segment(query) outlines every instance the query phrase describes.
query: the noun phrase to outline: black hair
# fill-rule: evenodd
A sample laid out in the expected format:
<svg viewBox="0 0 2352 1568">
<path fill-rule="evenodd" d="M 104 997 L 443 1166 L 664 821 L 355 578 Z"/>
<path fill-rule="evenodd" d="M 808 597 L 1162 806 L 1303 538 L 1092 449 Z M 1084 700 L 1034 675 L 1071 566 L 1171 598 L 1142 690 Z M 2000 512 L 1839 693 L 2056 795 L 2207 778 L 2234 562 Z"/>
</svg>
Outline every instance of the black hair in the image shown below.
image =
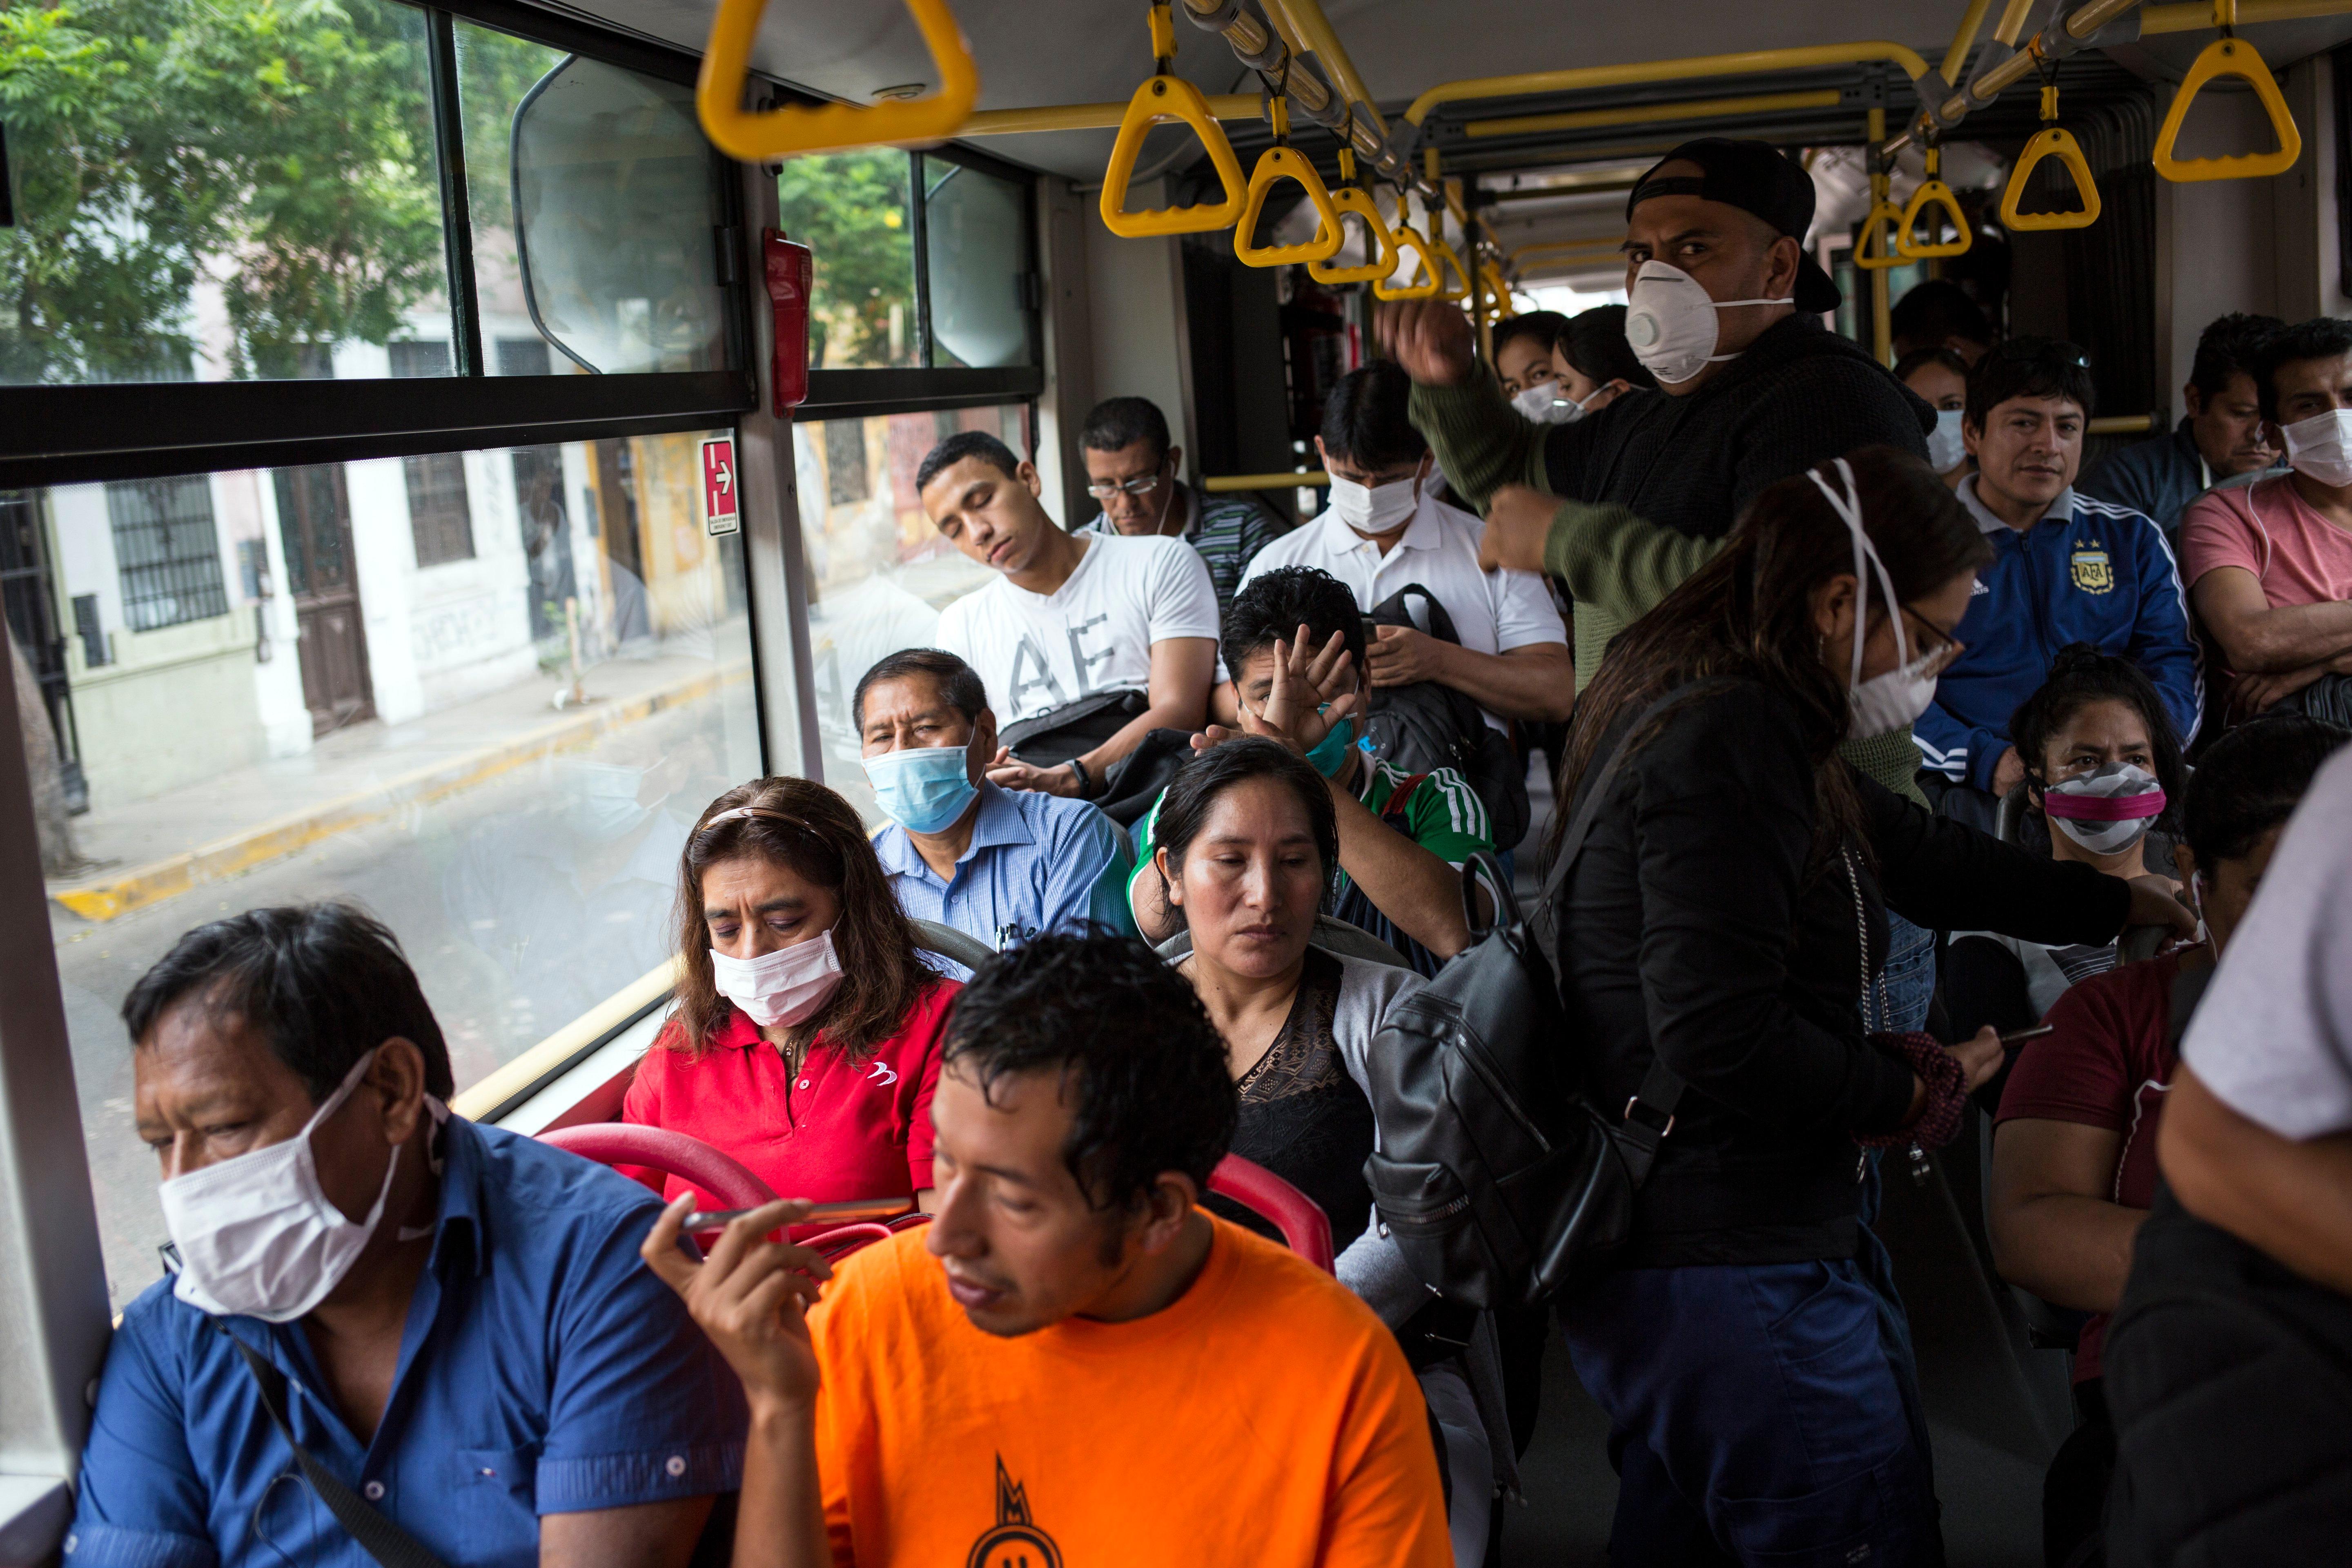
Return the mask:
<svg viewBox="0 0 2352 1568">
<path fill-rule="evenodd" d="M 967 458 L 978 458 L 1011 477 L 1017 477 L 1020 460 L 1002 440 L 985 431 L 960 431 L 937 443 L 922 458 L 916 474 L 916 489 L 919 494 L 939 473 Z"/>
<path fill-rule="evenodd" d="M 1301 625 L 1307 626 L 1318 651 L 1335 631 L 1342 634 L 1352 670 L 1360 682 L 1367 682 L 1367 644 L 1362 616 L 1352 591 L 1326 571 L 1309 566 L 1285 566 L 1267 571 L 1244 586 L 1224 612 L 1220 649 L 1227 671 L 1238 688 L 1244 663 L 1278 639 L 1292 640 Z"/>
<path fill-rule="evenodd" d="M 2278 370 L 2292 363 L 2334 358 L 2352 353 L 2352 321 L 2323 316 L 2284 328 L 2266 340 L 2259 354 L 2256 382 L 2263 415 L 2274 422 L 2279 418 L 2275 380 Z"/>
<path fill-rule="evenodd" d="M 960 656 L 939 648 L 910 648 L 887 655 L 865 672 L 856 684 L 852 702 L 853 726 L 862 731 L 863 700 L 875 684 L 919 675 L 931 678 L 937 684 L 940 698 L 968 721 L 976 721 L 988 704 L 983 679 Z"/>
<path fill-rule="evenodd" d="M 1969 374 L 1965 421 L 1982 435 L 1990 410 L 2016 397 L 2063 398 L 2077 404 L 2086 421 L 2095 411 L 2096 395 L 2085 353 L 2078 345 L 2062 340 L 2029 337 L 2009 339 L 1986 353 Z"/>
<path fill-rule="evenodd" d="M 1574 370 L 1600 384 L 1622 380 L 1638 388 L 1656 389 L 1658 384 L 1650 371 L 1641 363 L 1624 335 L 1628 306 L 1605 304 L 1581 312 L 1570 319 L 1558 346 Z"/>
<path fill-rule="evenodd" d="M 2325 720 L 2296 714 L 2277 714 L 2258 718 L 2223 734 L 2206 748 L 2189 784 L 2181 820 L 2182 834 L 2200 866 L 2209 872 L 2217 861 L 2247 857 L 2263 834 L 2289 819 L 2321 767 L 2352 737 L 2352 731 Z"/>
<path fill-rule="evenodd" d="M 1491 336 L 1493 354 L 1497 360 L 1507 345 L 1522 338 L 1534 338 L 1548 354 L 1569 327 L 1569 319 L 1559 312 L 1539 310 L 1507 318 L 1493 327 Z"/>
<path fill-rule="evenodd" d="M 1959 375 L 1965 383 L 1970 374 L 1970 369 L 1965 358 L 1954 350 L 1939 346 L 1916 349 L 1902 356 L 1894 366 L 1893 373 L 1897 380 L 1907 384 L 1911 374 L 1929 364 L 1937 364 Z"/>
<path fill-rule="evenodd" d="M 301 1079 L 315 1105 L 333 1094 L 364 1055 L 394 1036 L 411 1040 L 424 1056 L 426 1092 L 446 1100 L 455 1092 L 446 1041 L 395 936 L 387 926 L 347 902 L 256 909 L 188 931 L 130 990 L 121 1013 L 134 1047 L 142 1046 L 166 1013 L 186 999 L 200 997 L 215 1020 L 235 1016 L 262 1035 L 274 1057 Z"/>
<path fill-rule="evenodd" d="M 2088 642 L 2068 644 L 2055 656 L 2045 681 L 2014 711 L 2008 731 L 2029 778 L 2042 785 L 2047 747 L 2063 726 L 2091 702 L 2118 700 L 2137 712 L 2147 727 L 2154 773 L 2168 802 L 2158 823 L 2167 826 L 2177 821 L 2185 779 L 2181 742 L 2157 689 L 2143 671 L 2128 658 L 2104 653 Z"/>
<path fill-rule="evenodd" d="M 1339 378 L 1326 399 L 1319 435 L 1329 456 L 1373 471 L 1419 460 L 1427 450 L 1425 439 L 1411 422 L 1408 410 L 1412 384 L 1408 374 L 1392 361 L 1378 360 Z"/>
<path fill-rule="evenodd" d="M 2259 370 L 2263 347 L 2275 335 L 2285 330 L 2286 323 L 2275 317 L 2231 311 L 2210 322 L 2200 334 L 2189 382 L 2208 400 L 2222 395 L 2234 376 L 2244 374 L 2254 383 L 2259 398 L 2263 379 Z"/>
<path fill-rule="evenodd" d="M 1205 1194 L 1210 1174 L 1229 1150 L 1237 1121 L 1238 1100 L 1223 1040 L 1191 983 L 1138 939 L 1098 932 L 1087 935 L 1043 933 L 990 959 L 974 972 L 951 1005 L 942 1056 L 942 1067 L 964 1069 L 992 1104 L 994 1086 L 1006 1077 L 1042 1072 L 1059 1074 L 1075 1101 L 1073 1123 L 1063 1155 L 1093 1209 L 1133 1213 L 1164 1171 L 1181 1171 Z"/>
<path fill-rule="evenodd" d="M 1150 400 L 1139 396 L 1118 396 L 1098 403 L 1087 415 L 1080 434 L 1080 444 L 1083 449 L 1107 452 L 1117 451 L 1141 440 L 1149 441 L 1157 458 L 1164 458 L 1172 442 L 1164 413 Z"/>
<path fill-rule="evenodd" d="M 1927 279 L 1909 289 L 1892 307 L 1889 322 L 1891 339 L 1898 350 L 1944 346 L 1955 336 L 1971 343 L 1992 345 L 1997 335 L 1982 309 L 1958 283 L 1948 279 Z"/>
<path fill-rule="evenodd" d="M 1185 763 L 1160 798 L 1152 831 L 1154 847 L 1167 852 L 1171 866 L 1180 866 L 1206 823 L 1216 800 L 1229 789 L 1252 779 L 1269 778 L 1291 789 L 1305 812 L 1327 881 L 1339 866 L 1339 842 L 1336 812 L 1321 774 L 1304 758 L 1270 738 L 1248 736 L 1223 742 Z M 1170 904 L 1181 916 L 1181 905 Z"/>
</svg>

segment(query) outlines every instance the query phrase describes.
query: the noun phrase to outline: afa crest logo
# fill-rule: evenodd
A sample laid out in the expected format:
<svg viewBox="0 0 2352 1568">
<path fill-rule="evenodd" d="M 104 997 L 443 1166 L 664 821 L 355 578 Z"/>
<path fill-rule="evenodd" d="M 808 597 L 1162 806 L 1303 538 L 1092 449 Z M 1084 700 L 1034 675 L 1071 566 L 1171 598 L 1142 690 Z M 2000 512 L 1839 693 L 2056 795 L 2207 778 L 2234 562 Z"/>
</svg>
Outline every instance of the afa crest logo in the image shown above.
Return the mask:
<svg viewBox="0 0 2352 1568">
<path fill-rule="evenodd" d="M 2079 589 L 2087 593 L 2103 595 L 2114 591 L 2116 582 L 2111 557 L 2096 540 L 2079 543 L 2072 554 L 2071 566 L 2072 582 Z"/>
<path fill-rule="evenodd" d="M 967 1568 L 1063 1568 L 1058 1548 L 1050 1536 L 1031 1521 L 1024 1486 L 1012 1480 L 998 1455 L 995 1465 L 997 1521 L 977 1540 L 968 1558 Z"/>
</svg>

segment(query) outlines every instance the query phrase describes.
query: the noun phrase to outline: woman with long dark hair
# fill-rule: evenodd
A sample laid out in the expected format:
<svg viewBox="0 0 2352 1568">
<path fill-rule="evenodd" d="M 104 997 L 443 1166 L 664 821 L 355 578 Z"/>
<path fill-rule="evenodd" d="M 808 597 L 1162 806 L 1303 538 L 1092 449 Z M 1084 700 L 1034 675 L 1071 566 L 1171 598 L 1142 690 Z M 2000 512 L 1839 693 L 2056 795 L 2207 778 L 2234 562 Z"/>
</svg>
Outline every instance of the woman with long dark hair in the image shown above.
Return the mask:
<svg viewBox="0 0 2352 1568">
<path fill-rule="evenodd" d="M 946 1012 L 961 984 L 929 969 L 856 813 L 831 789 L 801 778 L 768 777 L 729 790 L 706 807 L 681 857 L 675 1013 L 639 1067 L 624 1102 L 624 1120 L 684 1131 L 734 1156 L 783 1196 L 820 1201 L 901 1196 L 928 1207 L 931 1185 L 929 1101 L 937 1081 Z M 665 1190 L 673 1198 L 690 1187 L 673 1176 Z"/>
<path fill-rule="evenodd" d="M 1928 814 L 1851 769 L 1836 753 L 1842 742 L 1905 730 L 1928 701 L 1988 551 L 1975 526 L 1926 464 L 1888 448 L 1867 448 L 1762 490 L 1717 555 L 1620 637 L 1581 700 L 1561 777 L 1563 824 L 1610 753 L 1625 753 L 1557 905 L 1554 963 L 1595 1102 L 1629 1106 L 1655 1065 L 1672 1074 L 1671 1117 L 1619 1268 L 1562 1302 L 1561 1318 L 1579 1375 L 1615 1424 L 1622 1479 L 1612 1555 L 1623 1562 L 1935 1561 L 1932 1487 L 1902 1321 L 1858 1235 L 1864 1141 L 1937 1141 L 2002 1054 L 1990 1030 L 1948 1051 L 1922 1037 L 1865 1037 L 1861 1004 L 1885 951 L 1887 905 L 1927 927 L 1979 926 L 2053 942 L 2106 941 L 2130 920 L 2189 925 L 2164 889 L 2033 857 Z"/>
</svg>

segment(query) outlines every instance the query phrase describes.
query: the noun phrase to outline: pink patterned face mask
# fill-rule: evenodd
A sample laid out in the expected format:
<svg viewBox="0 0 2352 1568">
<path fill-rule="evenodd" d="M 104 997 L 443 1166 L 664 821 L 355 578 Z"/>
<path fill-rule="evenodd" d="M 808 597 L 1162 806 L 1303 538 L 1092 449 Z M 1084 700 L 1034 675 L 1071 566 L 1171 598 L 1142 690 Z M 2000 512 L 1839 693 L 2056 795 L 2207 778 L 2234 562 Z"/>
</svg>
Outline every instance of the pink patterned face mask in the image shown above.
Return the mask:
<svg viewBox="0 0 2352 1568">
<path fill-rule="evenodd" d="M 2098 855 L 2114 855 L 2127 849 L 2140 839 L 2167 805 L 2167 795 L 2152 773 L 2131 763 L 2112 763 L 2045 789 L 2043 809 L 2053 826 L 2083 847 Z"/>
</svg>

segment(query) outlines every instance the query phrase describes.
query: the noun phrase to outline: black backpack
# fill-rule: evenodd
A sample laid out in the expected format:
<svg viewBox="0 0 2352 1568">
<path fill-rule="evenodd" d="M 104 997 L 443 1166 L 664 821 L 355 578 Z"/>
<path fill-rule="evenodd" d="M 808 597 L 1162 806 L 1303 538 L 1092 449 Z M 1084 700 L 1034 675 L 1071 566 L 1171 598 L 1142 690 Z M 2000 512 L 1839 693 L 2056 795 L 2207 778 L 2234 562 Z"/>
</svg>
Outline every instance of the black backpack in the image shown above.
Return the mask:
<svg viewBox="0 0 2352 1568">
<path fill-rule="evenodd" d="M 1368 1052 L 1369 1090 L 1378 1121 L 1379 1146 L 1365 1168 L 1384 1232 L 1423 1283 L 1442 1295 L 1484 1310 L 1538 1305 L 1604 1262 L 1631 1233 L 1633 1197 L 1669 1131 L 1682 1083 L 1654 1058 L 1638 1093 L 1623 1109 L 1592 1104 L 1552 969 L 1495 857 L 1482 852 L 1465 864 L 1464 898 L 1475 942 L 1389 1014 Z M 1594 775 L 1549 872 L 1539 906 L 1556 900 L 1618 774 L 1623 742 Z M 1694 685 L 1660 697 L 1623 733 L 1629 738 Z M 1482 921 L 1475 893 L 1483 880 L 1495 903 L 1492 921 Z"/>
<path fill-rule="evenodd" d="M 1526 765 L 1506 736 L 1487 723 L 1483 710 L 1470 696 L 1431 680 L 1389 689 L 1369 689 L 1365 727 L 1381 760 L 1407 774 L 1424 773 L 1444 766 L 1462 773 L 1488 812 L 1496 848 L 1507 850 L 1517 845 L 1528 827 L 1530 812 L 1525 780 Z M 1415 582 L 1402 587 L 1370 611 L 1365 618 L 1376 624 L 1417 629 L 1459 647 L 1460 638 L 1449 614 L 1429 590 Z M 1420 600 L 1422 616 L 1416 619 L 1411 601 Z"/>
</svg>

